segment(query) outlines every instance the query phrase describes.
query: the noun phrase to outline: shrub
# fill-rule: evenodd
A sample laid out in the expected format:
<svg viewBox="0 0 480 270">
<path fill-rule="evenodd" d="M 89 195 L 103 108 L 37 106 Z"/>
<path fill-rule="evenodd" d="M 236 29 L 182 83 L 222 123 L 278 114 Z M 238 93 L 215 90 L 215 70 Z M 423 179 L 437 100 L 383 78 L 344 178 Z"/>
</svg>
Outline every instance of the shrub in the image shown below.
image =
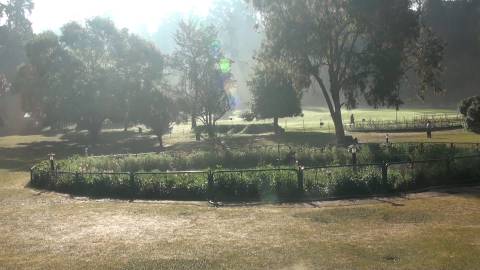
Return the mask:
<svg viewBox="0 0 480 270">
<path fill-rule="evenodd" d="M 465 99 L 462 101 L 459 107 L 460 112 L 465 116 L 465 121 L 468 129 L 474 131 L 472 132 L 480 133 L 480 96 L 474 96 Z"/>
<path fill-rule="evenodd" d="M 295 170 L 267 170 L 265 171 L 226 172 L 215 173 L 214 190 L 214 198 L 218 200 L 228 201 L 229 200 L 265 200 L 290 199 L 299 196 L 298 185 Z"/>
<path fill-rule="evenodd" d="M 349 161 L 349 155 L 343 148 L 337 147 L 312 148 L 300 147 L 294 151 L 300 163 L 309 166 L 323 166 L 329 164 L 339 164 L 338 167 L 311 168 L 304 171 L 303 191 L 299 190 L 297 171 L 286 157 L 293 152 L 287 148 L 268 147 L 214 152 L 210 151 L 196 151 L 188 153 L 153 154 L 122 156 L 85 157 L 75 156 L 65 160 L 57 160 L 57 171 L 49 173 L 49 162 L 45 161 L 38 164 L 32 172 L 31 185 L 35 187 L 80 195 L 100 197 L 195 200 L 205 200 L 212 194 L 216 200 L 289 200 L 305 196 L 311 198 L 319 198 L 331 196 L 346 196 L 388 193 L 435 185 L 461 183 L 480 180 L 480 157 L 437 161 L 432 159 L 446 158 L 456 154 L 470 153 L 468 149 L 452 149 L 445 144 L 431 145 L 426 144 L 422 147 L 406 145 L 383 146 L 366 145 L 359 156 L 363 163 L 377 163 L 384 160 L 431 160 L 424 162 L 416 162 L 405 164 L 392 164 L 388 169 L 387 179 L 383 179 L 381 167 L 377 165 L 350 167 L 341 166 Z M 208 185 L 208 172 L 179 172 L 188 168 L 213 169 L 213 185 Z M 259 168 L 264 170 L 220 170 L 223 166 L 230 168 Z M 132 173 L 114 173 L 128 170 Z M 165 170 L 175 170 L 168 174 Z"/>
<path fill-rule="evenodd" d="M 153 172 L 136 175 L 135 180 L 138 187 L 138 197 L 152 199 L 166 199 L 189 200 L 203 200 L 207 198 L 207 173 L 177 173 L 167 174 L 159 172 Z"/>
</svg>

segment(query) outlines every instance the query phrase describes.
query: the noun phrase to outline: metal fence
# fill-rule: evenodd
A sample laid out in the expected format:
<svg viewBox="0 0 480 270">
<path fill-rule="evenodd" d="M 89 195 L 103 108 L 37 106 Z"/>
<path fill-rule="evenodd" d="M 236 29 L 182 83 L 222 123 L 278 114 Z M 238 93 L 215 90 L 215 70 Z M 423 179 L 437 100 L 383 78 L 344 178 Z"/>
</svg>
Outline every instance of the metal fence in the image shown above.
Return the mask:
<svg viewBox="0 0 480 270">
<path fill-rule="evenodd" d="M 353 124 L 348 124 L 344 125 L 346 130 L 352 132 L 364 132 L 373 131 L 377 132 L 408 131 L 422 131 L 426 129 L 425 124 L 429 121 L 431 122 L 433 130 L 461 129 L 464 125 L 464 118 L 459 115 L 445 115 L 439 114 L 439 115 L 427 117 L 415 117 L 411 120 L 406 119 L 397 121 L 395 120 L 370 120 L 358 121 Z"/>
<path fill-rule="evenodd" d="M 192 171 L 157 172 L 124 172 L 118 173 L 104 172 L 92 173 L 53 171 L 39 169 L 34 166 L 31 170 L 31 184 L 35 187 L 82 195 L 130 198 L 196 200 L 207 199 L 217 201 L 242 200 L 286 200 L 302 198 L 314 198 L 319 199 L 338 196 L 354 196 L 403 192 L 417 188 L 439 185 L 466 183 L 472 181 L 480 182 L 480 154 L 427 160 L 414 160 L 366 164 L 307 167 L 270 168 L 266 169 Z"/>
<path fill-rule="evenodd" d="M 216 152 L 235 151 L 252 152 L 252 151 L 264 153 L 276 153 L 278 158 L 284 158 L 286 153 L 301 153 L 306 151 L 321 152 L 339 146 L 335 144 L 326 144 L 321 146 L 303 145 L 275 144 L 269 145 L 249 145 L 245 147 L 230 147 L 218 148 L 211 150 L 203 150 L 206 152 Z M 464 149 L 466 148 L 480 152 L 480 142 L 476 143 L 443 142 L 410 142 L 389 142 L 388 147 L 405 147 L 418 148 L 418 149 L 434 145 L 445 145 L 451 148 L 457 148 Z M 189 150 L 171 150 L 159 152 L 131 153 L 104 155 L 88 155 L 93 158 L 100 157 L 112 157 L 117 158 L 136 157 L 140 157 L 148 155 L 155 155 L 178 156 L 191 154 L 202 149 L 196 149 L 192 148 Z M 375 146 L 385 146 L 388 144 L 370 143 L 358 143 L 358 146 L 362 147 Z"/>
</svg>

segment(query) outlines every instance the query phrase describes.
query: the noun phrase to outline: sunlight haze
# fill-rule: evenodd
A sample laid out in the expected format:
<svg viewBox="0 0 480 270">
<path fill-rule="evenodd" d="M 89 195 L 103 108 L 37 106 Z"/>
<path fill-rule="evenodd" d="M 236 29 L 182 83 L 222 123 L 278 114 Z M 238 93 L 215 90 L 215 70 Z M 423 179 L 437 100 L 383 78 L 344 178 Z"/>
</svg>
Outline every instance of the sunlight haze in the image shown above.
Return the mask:
<svg viewBox="0 0 480 270">
<path fill-rule="evenodd" d="M 194 15 L 199 16 L 206 16 L 213 1 L 214 0 L 159 0 L 155 1 L 149 0 L 125 1 L 103 0 L 85 0 L 81 1 L 73 0 L 37 0 L 31 18 L 33 24 L 33 28 L 36 33 L 48 30 L 56 31 L 64 24 L 69 21 L 83 21 L 86 19 L 97 16 L 103 16 L 111 18 L 119 27 L 125 27 L 135 32 L 145 32 L 150 33 L 155 32 L 164 19 L 173 14 L 178 13 L 184 16 Z M 62 11 L 52 16 L 52 10 Z"/>
</svg>

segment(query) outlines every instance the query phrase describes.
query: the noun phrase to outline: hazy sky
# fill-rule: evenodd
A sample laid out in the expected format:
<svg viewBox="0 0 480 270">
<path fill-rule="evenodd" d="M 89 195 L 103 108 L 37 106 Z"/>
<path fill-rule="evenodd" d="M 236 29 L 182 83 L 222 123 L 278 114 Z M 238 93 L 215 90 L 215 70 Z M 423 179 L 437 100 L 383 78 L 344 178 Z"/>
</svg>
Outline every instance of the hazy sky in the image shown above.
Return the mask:
<svg viewBox="0 0 480 270">
<path fill-rule="evenodd" d="M 180 13 L 186 15 L 191 15 L 206 16 L 212 4 L 213 0 L 126 0 L 34 0 L 35 6 L 31 17 L 34 31 L 38 33 L 45 30 L 57 30 L 64 24 L 70 21 L 83 21 L 87 18 L 98 16 L 107 16 L 114 20 L 118 27 L 125 27 L 135 32 L 154 32 L 164 19 L 175 13 Z"/>
</svg>

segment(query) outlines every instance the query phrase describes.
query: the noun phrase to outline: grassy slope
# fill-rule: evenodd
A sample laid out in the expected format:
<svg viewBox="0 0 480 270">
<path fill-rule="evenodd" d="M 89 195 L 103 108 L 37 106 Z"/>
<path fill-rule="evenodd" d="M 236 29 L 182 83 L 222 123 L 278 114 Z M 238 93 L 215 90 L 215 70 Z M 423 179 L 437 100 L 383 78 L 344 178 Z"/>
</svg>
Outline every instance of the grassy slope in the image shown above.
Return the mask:
<svg viewBox="0 0 480 270">
<path fill-rule="evenodd" d="M 51 193 L 43 193 L 25 188 L 29 175 L 25 170 L 36 160 L 45 158 L 47 153 L 54 152 L 60 157 L 82 152 L 86 143 L 84 136 L 13 136 L 0 138 L 0 268 L 70 269 L 159 269 L 333 269 L 480 269 L 480 192 L 470 189 L 460 193 L 430 198 L 412 197 L 408 199 L 394 199 L 393 203 L 368 201 L 356 206 L 346 201 L 347 206 L 330 205 L 318 208 L 311 205 L 294 205 L 212 208 L 203 203 L 185 204 L 79 200 Z M 151 151 L 156 142 L 154 138 L 118 132 L 106 132 L 101 143 L 90 150 L 99 153 Z M 281 138 L 267 136 L 223 138 L 230 144 L 246 145 L 282 142 L 293 143 L 325 143 L 332 139 L 331 135 L 315 133 L 291 133 Z M 434 133 L 434 140 L 454 140 L 480 142 L 478 135 L 461 131 Z M 183 142 L 173 148 L 190 148 L 197 145 L 191 141 L 192 135 L 181 131 L 165 138 L 168 144 Z M 419 140 L 424 134 L 401 134 L 393 140 Z M 383 135 L 356 134 L 368 140 L 383 140 Z"/>
</svg>

